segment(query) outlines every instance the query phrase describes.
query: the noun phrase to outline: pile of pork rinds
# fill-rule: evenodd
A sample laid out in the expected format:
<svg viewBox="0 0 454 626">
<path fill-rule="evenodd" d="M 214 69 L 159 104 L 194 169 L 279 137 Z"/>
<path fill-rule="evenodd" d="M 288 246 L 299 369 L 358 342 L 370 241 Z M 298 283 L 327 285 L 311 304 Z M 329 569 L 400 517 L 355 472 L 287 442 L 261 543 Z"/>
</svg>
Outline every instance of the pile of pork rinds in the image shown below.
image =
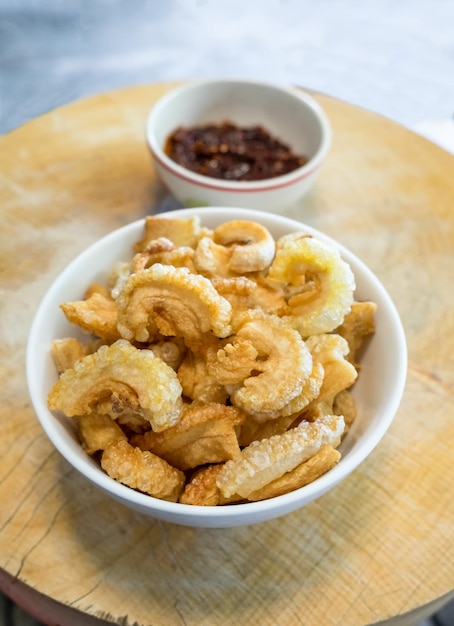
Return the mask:
<svg viewBox="0 0 454 626">
<path fill-rule="evenodd" d="M 303 233 L 288 234 L 275 241 L 267 229 L 255 221 L 227 221 L 213 230 L 202 226 L 198 218 L 147 217 L 142 238 L 135 243 L 130 260 L 116 264 L 105 284 L 90 284 L 82 300 L 60 305 L 66 318 L 86 333 L 87 341 L 68 338 L 54 340 L 51 353 L 60 377 L 48 395 L 48 407 L 74 419 L 83 449 L 98 460 L 108 476 L 136 490 L 164 500 L 196 505 L 217 505 L 262 500 L 283 494 L 308 484 L 332 468 L 340 460 L 339 445 L 357 415 L 351 388 L 359 375 L 361 347 L 374 330 L 375 303 L 355 301 L 355 280 L 350 267 L 330 243 Z"/>
</svg>

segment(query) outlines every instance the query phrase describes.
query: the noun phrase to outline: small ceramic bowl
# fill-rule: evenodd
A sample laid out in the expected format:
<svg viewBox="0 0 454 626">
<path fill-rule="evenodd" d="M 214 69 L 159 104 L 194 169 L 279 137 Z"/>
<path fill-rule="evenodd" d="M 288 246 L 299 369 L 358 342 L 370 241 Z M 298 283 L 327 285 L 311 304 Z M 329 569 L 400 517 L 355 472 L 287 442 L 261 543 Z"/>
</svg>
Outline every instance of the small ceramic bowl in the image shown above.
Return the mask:
<svg viewBox="0 0 454 626">
<path fill-rule="evenodd" d="M 358 415 L 351 429 L 341 444 L 342 457 L 338 465 L 312 483 L 285 495 L 262 501 L 213 507 L 194 506 L 163 501 L 128 488 L 107 476 L 97 463 L 85 453 L 78 441 L 73 421 L 60 414 L 51 412 L 47 405 L 47 395 L 58 378 L 50 353 L 51 342 L 58 338 L 77 336 L 76 327 L 68 323 L 59 307 L 61 303 L 80 299 L 89 283 L 105 280 L 115 262 L 130 259 L 133 243 L 142 237 L 143 221 L 137 221 L 111 233 L 91 246 L 70 263 L 58 277 L 45 295 L 36 313 L 29 337 L 27 352 L 27 376 L 30 395 L 37 415 L 50 440 L 65 459 L 81 474 L 106 493 L 132 509 L 156 518 L 179 524 L 202 527 L 227 527 L 252 524 L 278 517 L 300 508 L 329 491 L 359 466 L 381 440 L 391 423 L 399 406 L 406 378 L 407 356 L 405 337 L 398 314 L 387 292 L 372 272 L 352 253 L 321 233 L 299 222 L 272 214 L 250 210 L 216 207 L 218 208 L 185 209 L 168 213 L 169 217 L 201 216 L 202 225 L 213 228 L 226 221 L 237 219 L 255 220 L 268 228 L 275 238 L 291 232 L 305 232 L 334 243 L 344 259 L 350 264 L 356 279 L 356 299 L 377 302 L 376 329 L 361 360 L 361 372 L 353 391 L 357 403 Z"/>
<path fill-rule="evenodd" d="M 157 173 L 172 194 L 185 206 L 219 206 L 242 207 L 265 211 L 278 212 L 296 202 L 308 191 L 327 156 L 331 143 L 331 128 L 328 118 L 318 103 L 308 94 L 296 89 L 258 82 L 226 80 L 209 80 L 184 85 L 169 92 L 153 106 L 147 121 L 147 137 Z M 165 153 L 166 139 L 179 127 L 189 128 L 209 123 L 220 124 L 227 120 L 240 127 L 261 126 L 273 136 L 288 145 L 294 153 L 306 156 L 308 160 L 306 164 L 289 173 L 272 178 L 255 181 L 243 181 L 225 180 L 198 174 L 178 164 Z"/>
</svg>

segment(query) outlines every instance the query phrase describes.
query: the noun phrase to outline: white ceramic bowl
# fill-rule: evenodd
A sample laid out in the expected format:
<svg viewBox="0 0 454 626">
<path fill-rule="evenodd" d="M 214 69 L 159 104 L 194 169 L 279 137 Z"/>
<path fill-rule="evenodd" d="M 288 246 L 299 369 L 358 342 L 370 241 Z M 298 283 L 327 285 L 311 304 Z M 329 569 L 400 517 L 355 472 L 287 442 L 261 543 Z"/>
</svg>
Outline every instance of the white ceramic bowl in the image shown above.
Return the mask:
<svg viewBox="0 0 454 626">
<path fill-rule="evenodd" d="M 50 354 L 50 346 L 53 339 L 77 335 L 75 327 L 67 322 L 59 308 L 59 303 L 80 299 L 88 283 L 104 280 L 115 261 L 130 259 L 132 244 L 140 238 L 144 222 L 140 220 L 111 233 L 80 254 L 57 278 L 43 299 L 36 313 L 29 337 L 27 352 L 27 376 L 30 395 L 37 415 L 47 435 L 64 458 L 85 477 L 109 495 L 135 510 L 157 518 L 180 524 L 204 527 L 226 527 L 256 523 L 283 515 L 300 508 L 331 489 L 350 474 L 372 451 L 386 432 L 399 406 L 406 378 L 407 356 L 404 332 L 397 312 L 388 294 L 373 273 L 355 256 L 342 246 L 336 244 L 343 257 L 350 265 L 356 277 L 358 299 L 375 301 L 378 305 L 376 317 L 376 331 L 369 344 L 362 360 L 361 374 L 354 390 L 359 414 L 351 430 L 341 444 L 342 458 L 337 466 L 311 484 L 288 494 L 260 502 L 213 507 L 201 507 L 163 501 L 135 491 L 109 478 L 94 460 L 84 453 L 79 443 L 71 420 L 50 411 L 47 406 L 47 394 L 58 378 Z M 232 219 L 247 219 L 259 221 L 277 238 L 289 232 L 302 231 L 333 241 L 317 231 L 296 221 L 272 214 L 232 208 L 182 209 L 168 213 L 168 217 L 185 217 L 199 215 L 203 224 L 210 228 Z"/>
<path fill-rule="evenodd" d="M 185 206 L 218 206 L 243 207 L 276 213 L 296 202 L 308 191 L 327 155 L 331 144 L 331 128 L 328 118 L 318 103 L 309 95 L 300 90 L 264 83 L 236 80 L 209 80 L 189 84 L 176 88 L 165 95 L 153 107 L 147 120 L 147 137 L 157 173 L 173 195 Z M 239 126 L 261 125 L 277 138 L 286 143 L 297 153 L 307 156 L 309 160 L 305 165 L 287 174 L 266 180 L 246 182 L 216 179 L 194 173 L 179 165 L 164 153 L 164 148 L 167 137 L 180 126 L 187 127 L 206 124 L 210 122 L 218 124 L 228 120 Z"/>
</svg>

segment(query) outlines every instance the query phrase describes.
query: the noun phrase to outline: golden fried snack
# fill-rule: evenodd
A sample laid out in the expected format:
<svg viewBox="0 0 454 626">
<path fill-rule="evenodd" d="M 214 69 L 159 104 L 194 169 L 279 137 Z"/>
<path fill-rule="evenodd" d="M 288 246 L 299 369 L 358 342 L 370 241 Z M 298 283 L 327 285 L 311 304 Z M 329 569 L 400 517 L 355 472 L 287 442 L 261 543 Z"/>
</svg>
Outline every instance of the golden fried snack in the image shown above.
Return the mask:
<svg viewBox="0 0 454 626">
<path fill-rule="evenodd" d="M 227 300 L 218 294 L 209 280 L 203 276 L 192 274 L 185 268 L 176 268 L 155 263 L 153 266 L 130 276 L 123 287 L 117 301 L 118 305 L 118 328 L 123 338 L 141 342 L 152 341 L 157 332 L 165 336 L 182 337 L 188 347 L 197 347 L 203 342 L 205 334 L 212 332 L 219 337 L 226 337 L 231 331 L 231 305 Z"/>
<path fill-rule="evenodd" d="M 150 348 L 155 356 L 161 359 L 174 370 L 177 371 L 183 359 L 186 352 L 186 348 L 182 339 L 174 338 L 168 338 L 170 339 L 161 340 L 149 345 Z"/>
<path fill-rule="evenodd" d="M 248 500 L 253 501 L 257 501 L 276 497 L 300 488 L 312 482 L 330 470 L 339 462 L 341 455 L 336 449 L 329 445 L 325 445 L 313 456 L 290 471 L 261 488 L 249 494 Z"/>
<path fill-rule="evenodd" d="M 120 334 L 117 328 L 117 306 L 114 300 L 96 291 L 87 299 L 83 300 L 61 304 L 60 307 L 64 313 L 68 321 L 78 326 L 86 332 L 93 334 L 108 341 L 114 341 L 120 338 Z"/>
<path fill-rule="evenodd" d="M 159 456 L 178 469 L 185 470 L 209 463 L 219 463 L 234 458 L 240 454 L 236 432 L 236 428 L 244 422 L 245 415 L 236 408 L 215 403 L 200 405 L 192 405 L 184 410 L 181 420 L 177 425 L 160 433 L 150 432 L 132 437 L 131 442 L 143 450 L 148 450 Z"/>
<path fill-rule="evenodd" d="M 183 492 L 180 497 L 179 502 L 185 504 L 204 506 L 214 506 L 228 504 L 241 501 L 241 497 L 234 495 L 229 498 L 224 498 L 216 483 L 217 477 L 219 472 L 222 467 L 222 463 L 201 468 L 194 473 L 186 484 Z"/>
<path fill-rule="evenodd" d="M 313 362 L 313 367 L 310 375 L 306 380 L 300 394 L 289 402 L 281 411 L 281 416 L 296 415 L 302 411 L 313 401 L 318 398 L 325 376 L 324 367 L 319 363 Z"/>
<path fill-rule="evenodd" d="M 234 317 L 251 309 L 256 308 L 255 303 L 254 295 L 257 289 L 257 282 L 243 276 L 224 278 L 218 276 L 210 279 L 216 290 L 220 295 L 228 300 L 232 308 L 232 325 L 235 329 Z"/>
<path fill-rule="evenodd" d="M 317 400 L 324 378 L 324 373 L 323 366 L 317 363 L 313 365 L 312 371 L 310 375 L 306 380 L 303 386 L 301 393 L 287 404 L 281 408 L 277 417 L 275 411 L 263 411 L 259 413 L 249 412 L 247 421 L 240 433 L 241 438 L 240 443 L 241 446 L 247 445 L 254 440 L 260 440 L 285 431 L 292 423 L 296 421 L 303 410 Z"/>
<path fill-rule="evenodd" d="M 319 334 L 307 338 L 306 345 L 310 350 L 314 363 L 320 363 L 323 367 L 325 373 L 323 382 L 317 398 L 318 402 L 331 398 L 341 391 L 353 385 L 357 377 L 357 370 L 346 358 L 349 348 L 345 339 L 339 335 L 335 334 Z"/>
<path fill-rule="evenodd" d="M 177 249 L 177 247 L 171 240 L 164 236 L 160 236 L 155 239 L 150 240 L 140 254 L 142 253 L 151 254 L 149 255 L 157 254 L 163 252 L 168 252 Z"/>
<path fill-rule="evenodd" d="M 211 278 L 216 277 L 227 278 L 259 271 L 267 269 L 274 257 L 275 245 L 274 239 L 266 228 L 255 222 L 244 220 L 233 220 L 225 223 L 217 227 L 209 236 L 201 237 L 195 251 L 194 262 L 196 270 L 203 275 Z"/>
<path fill-rule="evenodd" d="M 84 294 L 84 300 L 86 300 L 96 293 L 108 299 L 112 299 L 109 290 L 105 286 L 98 283 L 93 283 L 89 285 Z"/>
<path fill-rule="evenodd" d="M 345 338 L 349 346 L 349 352 L 346 358 L 354 365 L 357 370 L 360 366 L 358 360 L 358 353 L 366 338 L 375 332 L 375 323 L 374 318 L 377 307 L 376 303 L 372 302 L 358 302 L 354 301 L 350 311 L 345 317 L 341 326 L 336 329 L 336 333 Z"/>
<path fill-rule="evenodd" d="M 120 441 L 107 447 L 104 451 L 101 458 L 101 465 L 108 475 L 118 481 L 132 488 L 148 494 L 157 498 L 173 502 L 177 501 L 184 487 L 185 479 L 184 473 L 170 466 L 167 462 L 148 451 L 143 451 L 130 445 L 127 441 Z"/>
<path fill-rule="evenodd" d="M 231 342 L 217 352 L 217 361 L 209 364 L 214 376 L 220 383 L 225 385 L 230 395 L 232 403 L 260 421 L 279 417 L 291 401 L 302 394 L 304 386 L 312 371 L 312 357 L 300 335 L 276 316 L 265 316 L 257 311 L 250 311 L 245 322 L 233 337 Z"/>
<path fill-rule="evenodd" d="M 292 414 L 291 415 L 283 416 L 263 422 L 258 422 L 252 415 L 247 415 L 245 421 L 241 427 L 238 436 L 238 441 L 241 448 L 244 448 L 254 441 L 258 441 L 272 437 L 272 436 L 281 434 L 288 430 L 299 416 Z"/>
<path fill-rule="evenodd" d="M 102 462 L 102 467 L 114 479 L 153 496 L 187 504 L 211 506 L 270 498 L 298 488 L 329 470 L 341 458 L 336 448 L 357 415 L 355 401 L 349 390 L 358 376 L 361 346 L 374 330 L 375 303 L 354 301 L 355 282 L 352 271 L 332 244 L 303 233 L 292 233 L 274 241 L 267 229 L 254 221 L 232 220 L 213 229 L 201 228 L 199 217 L 186 219 L 153 216 L 146 219 L 143 236 L 134 246 L 135 256 L 114 266 L 106 284 L 90 283 L 82 301 L 62 304 L 66 318 L 96 338 L 85 346 L 73 338 L 52 343 L 52 353 L 60 378 L 48 395 L 48 407 L 76 418 L 82 447 Z"/>
<path fill-rule="evenodd" d="M 98 351 L 79 360 L 73 368 L 65 371 L 51 390 L 48 396 L 48 404 L 50 409 L 62 411 L 66 416 L 77 416 L 89 414 L 105 402 L 111 404 L 113 414 L 121 414 L 124 408 L 132 407 L 141 414 L 142 418 L 148 420 L 154 430 L 159 431 L 171 427 L 179 421 L 182 410 L 181 387 L 175 372 L 149 350 L 139 350 L 122 339 L 109 346 L 102 346 Z"/>
<path fill-rule="evenodd" d="M 127 402 L 116 394 L 113 394 L 106 402 L 100 402 L 97 406 L 97 410 L 100 414 L 108 416 L 121 426 L 125 433 L 129 436 L 133 434 L 146 432 L 151 429 L 151 425 L 149 421 L 143 417 L 141 408 L 137 400 L 135 404 L 133 400 Z"/>
<path fill-rule="evenodd" d="M 288 321 L 305 337 L 315 334 L 330 332 L 342 323 L 352 304 L 355 285 L 353 272 L 334 247 L 321 240 L 305 236 L 296 237 L 291 236 L 279 239 L 275 258 L 269 270 L 268 277 L 270 281 L 285 285 L 289 305 Z"/>
<path fill-rule="evenodd" d="M 200 403 L 204 403 L 215 402 L 224 404 L 229 397 L 224 385 L 221 385 L 209 369 L 207 360 L 211 355 L 215 354 L 221 345 L 213 340 L 209 342 L 205 346 L 201 346 L 197 352 L 187 351 L 183 360 L 177 371 L 178 378 L 182 387 L 184 396 Z"/>
<path fill-rule="evenodd" d="M 232 277 L 232 273 L 229 267 L 229 262 L 231 255 L 231 250 L 214 242 L 211 236 L 205 236 L 200 239 L 194 253 L 194 265 L 197 272 L 202 275 L 210 278 L 217 277 L 225 278 Z"/>
<path fill-rule="evenodd" d="M 175 251 L 175 246 L 167 237 L 160 237 L 149 241 L 144 249 L 134 255 L 131 261 L 130 268 L 130 273 L 134 273 L 143 269 L 151 265 L 150 258 L 157 254 L 160 254 L 164 252 Z"/>
<path fill-rule="evenodd" d="M 337 415 L 343 415 L 343 413 L 336 413 L 333 408 L 333 398 L 329 398 L 320 402 L 316 397 L 296 418 L 292 426 L 296 426 L 304 421 L 313 422 L 320 418 L 320 417 L 334 414 Z"/>
<path fill-rule="evenodd" d="M 196 247 L 200 232 L 200 218 L 194 217 L 184 219 L 180 218 L 167 218 L 156 216 L 147 216 L 145 220 L 144 230 L 144 234 L 141 240 L 137 241 L 134 246 L 135 252 L 142 252 L 147 249 L 151 241 L 161 238 L 169 239 L 176 247 L 187 246 L 194 248 Z"/>
<path fill-rule="evenodd" d="M 131 274 L 130 263 L 128 262 L 116 262 L 112 268 L 108 278 L 108 285 L 112 299 L 116 300 L 120 293 L 123 286 Z"/>
<path fill-rule="evenodd" d="M 60 374 L 66 370 L 72 368 L 79 359 L 85 356 L 89 353 L 88 347 L 75 338 L 55 339 L 51 345 L 51 355 L 57 370 L 58 374 Z"/>
<path fill-rule="evenodd" d="M 194 249 L 188 246 L 183 246 L 176 248 L 171 241 L 165 238 L 151 241 L 147 249 L 142 252 L 136 253 L 131 262 L 131 273 L 137 272 L 152 266 L 155 263 L 160 263 L 166 265 L 172 265 L 175 267 L 187 267 L 193 273 L 197 273 L 193 262 L 194 254 Z"/>
<path fill-rule="evenodd" d="M 269 231 L 263 226 L 254 221 L 242 220 L 234 220 L 223 223 L 213 230 L 213 238 L 215 243 L 222 246 L 230 251 L 230 257 L 228 266 L 231 271 L 240 274 L 259 271 L 266 269 L 271 263 L 274 257 L 275 251 L 275 242 Z"/>
<path fill-rule="evenodd" d="M 127 439 L 125 434 L 115 421 L 109 416 L 93 412 L 92 414 L 76 417 L 79 437 L 83 448 L 90 455 L 103 450 L 110 445 L 119 441 L 126 441 Z"/>
<path fill-rule="evenodd" d="M 225 342 L 216 350 L 210 350 L 206 352 L 208 370 L 217 382 L 229 388 L 229 393 L 250 376 L 252 372 L 257 373 L 255 365 L 259 358 L 259 352 L 254 346 L 252 341 L 245 337 L 240 337 L 233 335 L 227 343 Z"/>
<path fill-rule="evenodd" d="M 346 389 L 344 389 L 335 396 L 333 400 L 332 410 L 335 415 L 343 415 L 346 426 L 346 431 L 350 428 L 357 416 L 357 408 L 355 399 L 350 391 Z"/>
<path fill-rule="evenodd" d="M 247 276 L 256 282 L 257 287 L 253 295 L 254 299 L 252 308 L 258 308 L 268 314 L 274 314 L 280 317 L 284 315 L 288 312 L 288 306 L 286 300 L 284 286 L 275 283 L 269 280 L 265 272 L 256 272 Z"/>
<path fill-rule="evenodd" d="M 283 292 L 273 288 L 263 280 L 259 274 L 251 274 L 247 277 L 243 276 L 239 276 L 224 278 L 217 276 L 211 278 L 211 281 L 218 293 L 228 300 L 232 307 L 232 328 L 234 332 L 241 324 L 238 320 L 242 314 L 250 310 L 259 310 L 266 314 L 272 315 L 274 314 L 278 315 L 281 310 L 285 310 L 286 304 Z"/>
<path fill-rule="evenodd" d="M 224 497 L 229 497 L 235 494 L 248 499 L 250 494 L 266 485 L 315 455 L 323 445 L 330 445 L 336 448 L 339 444 L 344 428 L 344 420 L 342 416 L 329 415 L 320 418 L 314 422 L 303 422 L 298 426 L 280 435 L 276 435 L 266 439 L 252 442 L 248 447 L 244 448 L 239 456 L 225 463 L 219 473 L 217 479 L 217 484 Z"/>
</svg>

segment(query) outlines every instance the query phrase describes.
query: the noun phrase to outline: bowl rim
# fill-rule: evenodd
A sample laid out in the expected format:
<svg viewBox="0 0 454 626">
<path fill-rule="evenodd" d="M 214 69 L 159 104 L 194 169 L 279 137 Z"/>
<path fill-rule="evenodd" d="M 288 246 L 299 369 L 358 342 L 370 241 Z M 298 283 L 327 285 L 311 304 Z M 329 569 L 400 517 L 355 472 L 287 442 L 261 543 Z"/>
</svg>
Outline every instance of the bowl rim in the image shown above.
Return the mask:
<svg viewBox="0 0 454 626">
<path fill-rule="evenodd" d="M 404 329 L 395 305 L 385 288 L 376 276 L 362 260 L 336 240 L 313 227 L 291 218 L 250 209 L 219 207 L 200 207 L 191 209 L 183 208 L 159 216 L 180 218 L 198 215 L 203 223 L 203 217 L 216 211 L 227 211 L 231 219 L 246 219 L 273 222 L 280 226 L 289 226 L 289 231 L 298 229 L 314 235 L 335 245 L 344 259 L 354 265 L 353 272 L 361 271 L 386 304 L 387 312 L 391 316 L 395 335 L 394 339 L 398 346 L 395 383 L 386 401 L 386 412 L 369 429 L 367 439 L 344 456 L 336 466 L 313 482 L 291 492 L 267 500 L 210 507 L 165 501 L 134 490 L 110 478 L 91 458 L 74 455 L 70 442 L 61 435 L 62 426 L 56 412 L 50 411 L 34 376 L 36 360 L 36 347 L 40 345 L 39 330 L 45 321 L 48 304 L 65 282 L 67 277 L 83 258 L 93 253 L 94 249 L 111 241 L 120 240 L 144 226 L 144 217 L 112 231 L 91 244 L 81 252 L 59 273 L 46 292 L 37 309 L 30 329 L 26 352 L 26 375 L 29 392 L 36 415 L 47 436 L 64 459 L 88 480 L 116 499 L 154 517 L 191 525 L 194 520 L 201 518 L 201 525 L 218 527 L 241 524 L 242 516 L 247 520 L 256 518 L 260 521 L 273 518 L 302 507 L 322 495 L 340 482 L 359 466 L 381 441 L 395 417 L 402 398 L 406 382 L 408 356 Z"/>
<path fill-rule="evenodd" d="M 295 184 L 314 175 L 322 165 L 331 147 L 332 141 L 332 128 L 327 114 L 318 102 L 307 92 L 302 89 L 291 86 L 257 80 L 235 79 L 206 79 L 204 80 L 190 81 L 174 88 L 159 98 L 148 113 L 146 124 L 146 134 L 149 147 L 153 157 L 161 167 L 184 182 L 208 189 L 217 191 L 241 193 L 262 192 L 278 190 Z M 156 119 L 165 107 L 173 100 L 192 90 L 217 85 L 251 85 L 270 89 L 292 98 L 309 108 L 318 122 L 321 133 L 321 141 L 314 155 L 303 165 L 288 173 L 268 179 L 255 181 L 232 181 L 208 177 L 191 171 L 175 162 L 166 154 L 157 140 L 155 132 L 156 126 Z"/>
</svg>

